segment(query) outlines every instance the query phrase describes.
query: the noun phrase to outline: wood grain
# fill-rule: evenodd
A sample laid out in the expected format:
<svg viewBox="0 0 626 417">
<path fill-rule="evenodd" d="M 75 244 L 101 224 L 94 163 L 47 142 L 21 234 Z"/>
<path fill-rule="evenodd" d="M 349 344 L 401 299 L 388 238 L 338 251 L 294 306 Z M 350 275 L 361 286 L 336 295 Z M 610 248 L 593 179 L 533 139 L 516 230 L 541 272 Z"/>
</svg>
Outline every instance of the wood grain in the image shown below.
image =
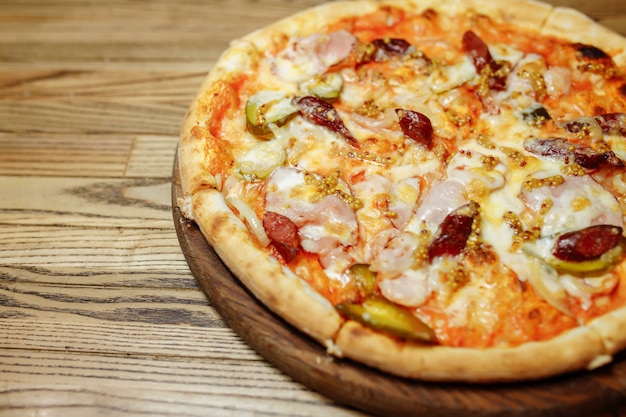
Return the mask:
<svg viewBox="0 0 626 417">
<path fill-rule="evenodd" d="M 270 365 L 230 328 L 199 288 L 181 251 L 172 217 L 171 198 L 172 167 L 181 120 L 206 73 L 231 40 L 295 12 L 325 2 L 321 0 L 112 0 L 104 2 L 81 0 L 3 0 L 0 5 L 0 416 L 59 416 L 354 416 L 363 414 L 321 395 Z M 556 4 L 577 7 L 613 29 L 626 33 L 626 2 L 610 0 L 552 0 Z M 477 397 L 457 397 L 471 410 Z M 605 417 L 626 416 L 626 409 L 608 412 Z"/>
<path fill-rule="evenodd" d="M 7 404 L 16 415 L 25 416 L 45 408 L 50 416 L 123 415 L 206 416 L 209 410 L 210 415 L 306 416 L 321 415 L 332 407 L 332 403 L 315 393 L 296 385 L 287 377 L 262 361 L 197 358 L 192 361 L 186 358 L 173 356 L 133 356 L 86 354 L 74 354 L 70 363 L 66 353 L 17 349 L 7 355 L 0 353 L 0 365 L 5 383 L 10 383 L 11 388 L 0 395 L 0 402 L 9 395 Z M 336 416 L 357 415 L 349 410 L 336 409 Z M 170 392 L 185 393 L 171 397 Z"/>
</svg>

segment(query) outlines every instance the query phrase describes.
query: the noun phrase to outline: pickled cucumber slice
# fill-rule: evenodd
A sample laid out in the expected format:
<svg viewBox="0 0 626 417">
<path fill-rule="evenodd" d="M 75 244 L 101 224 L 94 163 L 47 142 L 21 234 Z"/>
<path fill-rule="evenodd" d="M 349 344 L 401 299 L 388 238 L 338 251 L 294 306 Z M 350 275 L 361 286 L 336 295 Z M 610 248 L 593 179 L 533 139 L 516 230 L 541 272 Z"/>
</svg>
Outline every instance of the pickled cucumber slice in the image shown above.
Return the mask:
<svg viewBox="0 0 626 417">
<path fill-rule="evenodd" d="M 370 270 L 368 264 L 355 264 L 350 267 L 349 271 L 349 275 L 354 279 L 356 285 L 361 291 L 367 295 L 371 294 L 374 290 L 376 286 L 376 277 L 374 272 Z"/>
<path fill-rule="evenodd" d="M 596 272 L 602 272 L 614 264 L 622 258 L 623 254 L 622 246 L 617 246 L 596 259 L 577 262 L 564 260 L 558 258 L 553 256 L 549 257 L 546 262 L 558 271 L 564 273 L 569 273 L 573 275 L 590 274 Z"/>
<path fill-rule="evenodd" d="M 312 95 L 325 100 L 333 100 L 339 97 L 343 87 L 343 78 L 337 73 L 329 73 L 323 75 L 314 77 L 304 82 L 300 86 L 300 88 L 310 95 Z"/>
<path fill-rule="evenodd" d="M 543 237 L 533 242 L 526 243 L 523 247 L 523 251 L 528 255 L 535 257 L 551 267 L 559 273 L 568 274 L 582 278 L 601 274 L 621 260 L 624 255 L 624 239 L 621 239 L 621 232 L 618 240 L 614 247 L 612 242 L 609 246 L 602 246 L 603 253 L 598 255 L 599 250 L 595 252 L 584 243 L 584 248 L 578 248 L 580 242 L 575 241 L 576 245 L 569 245 L 574 248 L 567 252 L 564 248 L 570 248 L 563 245 L 563 237 L 565 236 L 565 242 L 569 242 L 568 234 Z M 590 253 L 593 255 L 588 257 L 582 256 Z"/>
<path fill-rule="evenodd" d="M 340 304 L 335 307 L 348 318 L 361 323 L 373 329 L 378 330 L 405 339 L 415 341 L 431 343 L 436 343 L 437 339 L 433 330 L 418 318 L 406 310 L 379 296 L 368 297 L 362 304 Z"/>
<path fill-rule="evenodd" d="M 255 135 L 261 137 L 272 137 L 270 125 L 273 124 L 279 126 L 283 124 L 294 114 L 299 110 L 292 102 L 293 97 L 289 96 L 277 91 L 265 90 L 267 91 L 261 91 L 255 94 L 248 99 L 245 110 L 248 130 Z"/>
</svg>

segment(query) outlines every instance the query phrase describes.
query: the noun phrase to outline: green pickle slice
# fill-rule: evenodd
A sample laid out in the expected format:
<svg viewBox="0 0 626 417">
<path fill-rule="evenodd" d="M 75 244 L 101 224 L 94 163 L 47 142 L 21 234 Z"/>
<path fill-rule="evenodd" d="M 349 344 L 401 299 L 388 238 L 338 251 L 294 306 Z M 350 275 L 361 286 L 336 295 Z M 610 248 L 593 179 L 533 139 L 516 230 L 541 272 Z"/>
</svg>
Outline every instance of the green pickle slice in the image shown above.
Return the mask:
<svg viewBox="0 0 626 417">
<path fill-rule="evenodd" d="M 311 78 L 300 85 L 300 88 L 307 92 L 309 94 L 325 100 L 334 100 L 340 97 L 343 86 L 343 78 L 337 73 L 330 73 Z"/>
<path fill-rule="evenodd" d="M 371 328 L 377 330 L 405 339 L 415 341 L 431 343 L 436 343 L 437 339 L 433 330 L 418 318 L 406 310 L 379 296 L 370 296 L 360 304 L 339 304 L 335 307 L 348 318 L 354 320 Z"/>
<path fill-rule="evenodd" d="M 276 91 L 261 91 L 249 98 L 245 107 L 247 126 L 249 131 L 253 134 L 260 137 L 272 137 L 271 126 L 273 124 L 279 126 L 285 123 L 291 116 L 297 112 L 297 108 L 292 102 L 293 98 Z"/>
<path fill-rule="evenodd" d="M 552 256 L 547 259 L 547 263 L 561 273 L 569 273 L 575 276 L 586 274 L 601 273 L 605 271 L 610 267 L 616 264 L 623 256 L 623 250 L 622 246 L 618 246 L 603 254 L 600 258 L 578 262 L 562 260 Z"/>
<path fill-rule="evenodd" d="M 350 276 L 354 279 L 357 287 L 366 294 L 371 294 L 376 287 L 376 277 L 374 273 L 369 269 L 369 265 L 365 264 L 355 264 L 350 267 L 349 272 Z"/>
</svg>

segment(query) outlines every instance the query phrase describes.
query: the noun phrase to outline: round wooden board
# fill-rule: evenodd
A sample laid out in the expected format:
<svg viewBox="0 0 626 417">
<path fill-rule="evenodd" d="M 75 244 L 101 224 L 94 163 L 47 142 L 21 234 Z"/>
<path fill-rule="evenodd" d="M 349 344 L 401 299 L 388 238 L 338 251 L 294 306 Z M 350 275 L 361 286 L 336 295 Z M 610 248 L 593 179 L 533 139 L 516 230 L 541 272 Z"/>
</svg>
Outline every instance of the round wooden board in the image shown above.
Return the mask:
<svg viewBox="0 0 626 417">
<path fill-rule="evenodd" d="M 228 325 L 258 353 L 286 374 L 310 388 L 336 401 L 369 413 L 384 416 L 472 417 L 503 416 L 587 417 L 602 414 L 611 416 L 610 412 L 626 405 L 626 353 L 619 354 L 611 364 L 592 372 L 581 372 L 541 381 L 521 383 L 480 385 L 424 382 L 399 378 L 350 361 L 330 357 L 323 347 L 265 308 L 226 268 L 204 238 L 198 227 L 183 217 L 176 203 L 181 194 L 178 164 L 175 160 L 172 187 L 173 215 L 180 246 L 192 272 L 212 304 Z"/>
</svg>

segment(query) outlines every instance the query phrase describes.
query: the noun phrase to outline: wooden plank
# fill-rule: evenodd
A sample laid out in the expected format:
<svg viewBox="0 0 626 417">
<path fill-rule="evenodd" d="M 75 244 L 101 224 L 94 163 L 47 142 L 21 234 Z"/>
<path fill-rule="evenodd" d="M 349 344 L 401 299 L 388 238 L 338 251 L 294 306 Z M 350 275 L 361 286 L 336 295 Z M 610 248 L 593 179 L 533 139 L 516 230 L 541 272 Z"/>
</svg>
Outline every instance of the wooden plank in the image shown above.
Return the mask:
<svg viewBox="0 0 626 417">
<path fill-rule="evenodd" d="M 185 284 L 172 288 L 158 288 L 146 286 L 122 287 L 111 286 L 43 284 L 16 282 L 3 282 L 0 286 L 0 292 L 3 301 L 2 310 L 10 309 L 15 312 L 6 316 L 27 316 L 33 319 L 44 317 L 49 321 L 66 321 L 80 323 L 86 318 L 97 319 L 111 324 L 129 322 L 160 325 L 176 325 L 206 327 L 225 327 L 219 317 L 208 305 L 208 301 L 196 287 L 183 288 Z"/>
<path fill-rule="evenodd" d="M 0 71 L 0 131 L 16 133 L 33 132 L 84 134 L 91 136 L 83 140 L 89 141 L 92 135 L 100 133 L 155 134 L 177 136 L 185 113 L 202 80 L 208 71 L 208 66 L 200 73 L 163 73 L 132 71 L 117 72 L 83 71 L 10 71 L 6 70 Z"/>
<path fill-rule="evenodd" d="M 56 352 L 17 350 L 0 352 L 0 362 L 4 383 L 0 387 L 0 403 L 26 414 L 46 409 L 46 415 L 62 416 L 103 414 L 132 416 L 137 415 L 216 416 L 221 415 L 314 416 L 318 415 L 355 416 L 363 415 L 341 407 L 296 383 L 263 361 L 220 360 L 200 358 L 188 359 L 167 356 L 81 355 L 68 355 Z"/>
<path fill-rule="evenodd" d="M 615 15 L 608 15 L 604 16 L 598 20 L 599 23 L 616 32 L 626 36 L 626 13 L 621 12 L 621 14 Z M 622 2 L 618 4 L 625 4 Z"/>
<path fill-rule="evenodd" d="M 181 2 L 173 3 L 165 0 L 146 2 L 137 2 L 122 0 L 107 2 L 107 7 L 89 7 L 81 0 L 65 0 L 52 3 L 42 2 L 12 2 L 0 9 L 0 62 L 6 63 L 13 68 L 35 68 L 42 62 L 46 62 L 45 69 L 58 68 L 80 68 L 84 69 L 109 68 L 148 68 L 155 70 L 205 71 L 227 46 L 231 40 L 271 23 L 277 19 L 322 2 L 318 0 L 312 0 L 293 2 L 257 1 L 252 8 L 246 1 L 232 0 L 225 2 Z"/>
<path fill-rule="evenodd" d="M 168 103 L 152 103 L 140 101 L 131 101 L 123 99 L 100 99 L 92 100 L 68 99 L 64 101 L 57 100 L 0 101 L 0 123 L 4 132 L 15 133 L 54 133 L 91 135 L 116 133 L 142 135 L 165 135 L 174 136 L 178 135 L 186 109 L 179 105 Z"/>
<path fill-rule="evenodd" d="M 601 20 L 610 17 L 619 17 L 626 18 L 626 3 L 622 1 L 608 0 L 596 0 L 592 2 L 588 0 L 543 0 L 546 2 L 557 6 L 573 8 L 582 12 L 597 20 Z M 621 27 L 622 30 L 626 30 L 626 28 Z"/>
<path fill-rule="evenodd" d="M 206 308 L 205 323 L 199 326 L 192 323 L 188 325 L 148 323 L 137 321 L 129 322 L 105 320 L 65 313 L 55 313 L 35 311 L 27 311 L 23 308 L 6 307 L 0 307 L 0 313 L 5 319 L 0 321 L 0 332 L 6 336 L 0 340 L 0 349 L 15 349 L 63 352 L 69 354 L 83 353 L 130 356 L 149 355 L 166 357 L 240 360 L 244 361 L 263 360 L 255 353 L 229 328 L 220 327 L 223 323 L 211 308 Z"/>
<path fill-rule="evenodd" d="M 106 228 L 23 225 L 0 225 L 0 276 L 3 281 L 90 286 L 123 286 L 146 287 L 197 288 L 182 254 L 176 235 L 173 229 Z"/>
<path fill-rule="evenodd" d="M 3 197 L 0 201 L 0 224 L 25 225 L 52 225 L 75 226 L 141 228 L 169 229 L 172 237 L 171 182 L 170 178 L 98 178 L 19 176 L 0 176 L 0 187 Z M 88 237 L 89 231 L 84 235 Z"/>
<path fill-rule="evenodd" d="M 178 140 L 178 136 L 110 134 L 75 135 L 69 134 L 14 134 L 0 133 L 0 175 L 65 176 L 88 177 L 125 177 L 171 178 L 173 162 Z"/>
<path fill-rule="evenodd" d="M 184 107 L 189 105 L 188 100 L 192 98 L 207 71 L 197 73 L 188 71 L 166 72 L 140 71 L 102 71 L 80 71 L 74 70 L 52 71 L 44 71 L 31 69 L 19 71 L 1 69 L 0 74 L 0 100 L 30 101 L 35 100 L 56 100 L 65 101 L 69 99 L 124 99 L 129 102 L 156 103 L 162 102 L 175 103 Z"/>
<path fill-rule="evenodd" d="M 38 134 L 24 135 L 0 133 L 0 175 L 36 175 L 59 176 L 109 176 L 122 177 L 125 172 L 127 163 L 132 147 L 134 138 L 130 136 L 112 135 L 95 135 L 89 136 L 46 134 Z"/>
<path fill-rule="evenodd" d="M 178 136 L 148 136 L 142 135 L 134 138 L 132 150 L 128 160 L 125 176 L 130 177 L 148 177 L 152 178 L 159 177 L 164 177 L 171 178 L 175 154 L 178 141 Z"/>
</svg>

